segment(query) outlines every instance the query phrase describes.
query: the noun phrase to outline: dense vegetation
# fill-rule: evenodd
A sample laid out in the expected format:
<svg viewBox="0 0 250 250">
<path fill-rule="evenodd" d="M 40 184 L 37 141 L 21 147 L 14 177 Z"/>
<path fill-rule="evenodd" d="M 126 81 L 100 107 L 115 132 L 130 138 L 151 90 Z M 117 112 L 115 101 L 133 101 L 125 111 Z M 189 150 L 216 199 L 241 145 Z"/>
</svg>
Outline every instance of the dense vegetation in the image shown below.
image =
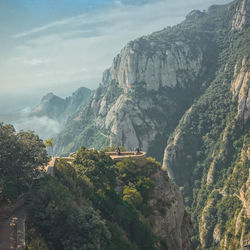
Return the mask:
<svg viewBox="0 0 250 250">
<path fill-rule="evenodd" d="M 47 164 L 48 158 L 46 150 L 42 140 L 36 135 L 31 132 L 27 132 L 21 131 L 17 133 L 12 125 L 5 125 L 0 123 L 0 200 L 6 200 L 11 201 L 18 197 L 22 193 L 28 190 L 34 178 L 38 176 L 43 166 Z M 37 168 L 40 167 L 40 170 Z"/>
<path fill-rule="evenodd" d="M 160 164 L 149 158 L 148 157 L 146 166 L 138 167 L 134 161 L 127 159 L 116 164 L 103 152 L 99 152 L 95 150 L 88 150 L 83 147 L 75 154 L 75 159 L 71 165 L 62 159 L 56 164 L 56 173 L 55 177 L 47 176 L 37 181 L 27 198 L 28 216 L 27 215 L 28 249 L 104 249 L 108 250 L 117 249 L 166 249 L 165 243 L 160 243 L 161 239 L 154 235 L 149 223 L 146 218 L 151 211 L 147 203 L 148 199 L 151 197 L 155 182 L 153 176 L 156 171 L 160 169 Z"/>
<path fill-rule="evenodd" d="M 239 195 L 247 180 L 249 173 L 249 160 L 246 153 L 250 146 L 249 141 L 250 136 L 249 121 L 244 121 L 244 117 L 237 115 L 238 110 L 238 97 L 233 96 L 231 88 L 236 76 L 242 70 L 249 73 L 250 37 L 250 28 L 246 26 L 243 31 L 231 30 L 230 12 L 235 9 L 235 5 L 231 5 L 229 9 L 218 8 L 216 13 L 217 27 L 214 39 L 218 49 L 218 56 L 214 58 L 218 69 L 210 85 L 192 106 L 189 121 L 181 120 L 175 132 L 168 142 L 169 144 L 173 143 L 174 137 L 178 132 L 183 139 L 183 148 L 178 151 L 176 160 L 172 166 L 177 184 L 181 186 L 186 205 L 192 216 L 196 231 L 193 240 L 193 249 L 222 249 L 225 244 L 227 249 L 239 249 L 241 239 L 249 238 L 249 220 L 244 211 Z M 249 85 L 243 90 L 246 96 L 249 89 Z M 244 57 L 246 61 L 244 67 L 242 63 Z M 226 13 L 219 17 L 218 13 Z"/>
</svg>

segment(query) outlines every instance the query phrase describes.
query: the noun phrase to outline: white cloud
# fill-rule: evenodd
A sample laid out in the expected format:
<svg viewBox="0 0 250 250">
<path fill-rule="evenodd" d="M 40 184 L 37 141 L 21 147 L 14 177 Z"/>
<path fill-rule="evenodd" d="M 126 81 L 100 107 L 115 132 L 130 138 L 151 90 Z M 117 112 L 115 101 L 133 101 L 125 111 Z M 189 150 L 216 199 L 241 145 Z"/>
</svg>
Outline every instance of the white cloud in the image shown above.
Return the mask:
<svg viewBox="0 0 250 250">
<path fill-rule="evenodd" d="M 32 59 L 24 60 L 24 64 L 27 64 L 32 66 L 36 66 L 49 63 L 51 60 L 47 58 L 34 58 Z"/>
<path fill-rule="evenodd" d="M 61 126 L 59 122 L 56 121 L 45 116 L 40 117 L 36 116 L 30 116 L 28 115 L 30 114 L 25 111 L 24 112 L 19 119 L 12 121 L 12 122 L 14 126 L 17 131 L 23 130 L 28 131 L 33 131 L 37 134 L 38 134 L 40 138 L 44 140 L 54 136 L 58 134 L 61 130 Z"/>
<path fill-rule="evenodd" d="M 193 9 L 202 9 L 207 7 L 212 4 L 228 2 L 228 0 L 179 0 L 173 1 L 161 0 L 142 5 L 125 5 L 120 1 L 116 1 L 116 4 L 111 7 L 97 11 L 91 12 L 52 22 L 42 26 L 16 34 L 12 38 L 17 45 L 15 49 L 15 57 L 8 57 L 4 60 L 0 62 L 0 75 L 1 91 L 5 93 L 11 92 L 29 91 L 31 95 L 37 95 L 40 100 L 41 94 L 41 89 L 46 92 L 53 91 L 59 95 L 63 92 L 68 91 L 68 95 L 80 86 L 72 85 L 69 83 L 77 81 L 82 85 L 84 81 L 85 86 L 94 88 L 98 86 L 102 76 L 102 72 L 107 68 L 111 66 L 113 58 L 127 42 L 141 36 L 161 29 L 167 26 L 176 24 L 183 20 L 186 14 Z M 59 86 L 58 83 L 66 83 Z"/>
</svg>

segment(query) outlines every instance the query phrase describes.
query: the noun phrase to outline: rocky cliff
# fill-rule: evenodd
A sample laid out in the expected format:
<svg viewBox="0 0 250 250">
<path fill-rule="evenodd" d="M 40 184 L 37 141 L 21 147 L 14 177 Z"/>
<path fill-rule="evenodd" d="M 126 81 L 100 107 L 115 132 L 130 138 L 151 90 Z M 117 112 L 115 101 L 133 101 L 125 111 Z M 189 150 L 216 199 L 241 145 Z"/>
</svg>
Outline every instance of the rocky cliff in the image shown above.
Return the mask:
<svg viewBox="0 0 250 250">
<path fill-rule="evenodd" d="M 151 214 L 149 218 L 152 225 L 153 231 L 154 233 L 163 239 L 165 239 L 166 244 L 168 245 L 168 249 L 176 250 L 179 249 L 190 249 L 190 238 L 192 234 L 192 224 L 189 216 L 184 209 L 183 198 L 179 189 L 179 188 L 166 177 L 164 172 L 158 171 L 154 177 L 156 185 L 155 186 L 153 195 L 149 203 L 153 210 L 152 216 Z"/>
<path fill-rule="evenodd" d="M 242 1 L 238 1 L 237 7 L 236 10 L 232 24 L 232 28 L 238 30 L 242 30 L 245 26 L 249 25 L 250 21 L 250 14 L 249 16 L 250 10 L 250 3 L 248 0 L 244 0 Z"/>
<path fill-rule="evenodd" d="M 95 92 L 88 107 L 77 116 L 77 121 L 68 125 L 58 139 L 56 148 L 58 153 L 66 153 L 76 150 L 81 142 L 88 146 L 101 147 L 104 143 L 122 145 L 129 149 L 138 146 L 145 151 L 159 159 L 163 156 L 163 148 L 169 135 L 174 129 L 185 112 L 195 99 L 208 85 L 214 76 L 220 48 L 218 42 L 218 37 L 214 31 L 218 25 L 225 25 L 223 16 L 226 7 L 211 8 L 206 12 L 194 11 L 189 14 L 184 22 L 179 25 L 162 30 L 128 43 L 114 59 L 111 68 L 104 72 L 102 84 Z M 78 131 L 74 136 L 70 132 L 73 127 Z M 94 138 L 91 142 L 88 136 L 91 132 Z M 87 123 L 92 128 L 90 133 Z M 67 140 L 70 136 L 71 141 Z"/>
</svg>

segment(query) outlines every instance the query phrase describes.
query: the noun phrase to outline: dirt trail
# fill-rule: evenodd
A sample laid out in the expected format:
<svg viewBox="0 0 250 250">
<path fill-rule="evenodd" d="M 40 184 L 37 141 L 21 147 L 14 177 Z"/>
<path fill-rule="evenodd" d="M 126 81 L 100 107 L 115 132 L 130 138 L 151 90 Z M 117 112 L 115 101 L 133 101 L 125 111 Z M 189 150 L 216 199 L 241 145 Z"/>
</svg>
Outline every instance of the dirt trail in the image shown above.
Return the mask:
<svg viewBox="0 0 250 250">
<path fill-rule="evenodd" d="M 19 207 L 10 214 L 9 214 L 0 207 L 0 250 L 18 250 L 25 249 L 25 210 L 24 206 Z"/>
<path fill-rule="evenodd" d="M 3 250 L 16 249 L 16 228 L 15 219 L 12 215 L 10 218 L 3 220 L 5 221 L 0 222 L 0 250 Z"/>
</svg>

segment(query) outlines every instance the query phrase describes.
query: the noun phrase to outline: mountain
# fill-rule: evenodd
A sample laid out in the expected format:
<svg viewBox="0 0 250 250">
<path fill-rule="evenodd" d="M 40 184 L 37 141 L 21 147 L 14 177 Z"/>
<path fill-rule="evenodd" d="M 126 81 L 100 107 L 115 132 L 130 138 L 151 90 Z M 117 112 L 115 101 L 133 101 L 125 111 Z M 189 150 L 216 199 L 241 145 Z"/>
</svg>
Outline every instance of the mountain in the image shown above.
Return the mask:
<svg viewBox="0 0 250 250">
<path fill-rule="evenodd" d="M 186 112 L 168 141 L 164 156 L 163 167 L 167 169 L 169 174 L 181 188 L 185 199 L 185 203 L 192 215 L 198 237 L 193 239 L 193 243 L 200 241 L 202 249 L 238 249 L 242 247 L 245 240 L 250 238 L 250 215 L 249 211 L 250 197 L 249 173 L 250 161 L 250 95 L 249 91 L 250 83 L 249 79 L 250 65 L 250 31 L 249 27 L 250 15 L 250 1 L 237 1 L 232 4 L 230 9 L 235 10 L 232 14 L 232 25 L 221 42 L 222 48 L 218 58 L 219 62 L 215 78 L 206 90 Z"/>
<path fill-rule="evenodd" d="M 29 115 L 32 116 L 45 116 L 51 119 L 59 121 L 65 123 L 69 117 L 73 115 L 78 111 L 76 110 L 82 109 L 87 105 L 90 98 L 91 94 L 92 93 L 90 89 L 84 87 L 80 87 L 82 88 L 77 89 L 71 96 L 64 99 L 57 96 L 52 93 L 49 93 L 43 97 L 40 104 L 34 108 L 32 110 Z"/>
<path fill-rule="evenodd" d="M 87 108 L 78 115 L 78 119 L 69 124 L 59 136 L 56 145 L 57 153 L 68 153 L 74 151 L 83 143 L 87 146 L 99 148 L 106 144 L 118 144 L 130 148 L 138 146 L 158 159 L 163 157 L 163 149 L 170 134 L 174 130 L 182 116 L 194 101 L 212 81 L 217 68 L 216 61 L 220 50 L 217 39 L 224 37 L 223 32 L 214 32 L 219 24 L 224 22 L 224 18 L 216 12 L 226 7 L 218 7 L 219 10 L 212 8 L 207 12 L 194 11 L 189 14 L 184 22 L 180 24 L 138 39 L 127 44 L 114 59 L 111 68 L 104 72 L 102 84 L 95 92 Z"/>
<path fill-rule="evenodd" d="M 108 144 L 121 145 L 129 149 L 138 146 L 152 156 L 163 161 L 163 168 L 167 169 L 170 177 L 181 187 L 187 209 L 192 216 L 195 229 L 192 244 L 193 249 L 237 249 L 243 246 L 244 239 L 250 239 L 249 188 L 249 135 L 250 99 L 249 95 L 250 43 L 250 0 L 236 0 L 229 4 L 212 6 L 206 11 L 195 10 L 188 14 L 185 20 L 178 25 L 129 42 L 114 59 L 111 67 L 104 72 L 102 83 L 92 96 L 88 105 L 78 112 L 56 139 L 55 149 L 59 155 L 75 151 L 82 145 L 99 148 Z"/>
</svg>

